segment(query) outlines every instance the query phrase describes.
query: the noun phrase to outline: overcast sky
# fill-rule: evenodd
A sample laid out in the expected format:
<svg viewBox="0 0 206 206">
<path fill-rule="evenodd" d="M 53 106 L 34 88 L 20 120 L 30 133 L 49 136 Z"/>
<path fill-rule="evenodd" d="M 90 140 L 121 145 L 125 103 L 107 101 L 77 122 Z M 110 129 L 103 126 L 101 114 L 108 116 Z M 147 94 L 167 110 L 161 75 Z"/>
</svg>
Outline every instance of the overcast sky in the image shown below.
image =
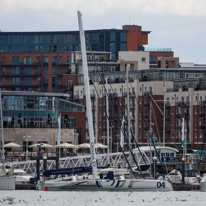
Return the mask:
<svg viewBox="0 0 206 206">
<path fill-rule="evenodd" d="M 87 0 L 0 0 L 0 29 L 3 31 L 59 31 L 78 30 L 77 17 L 77 11 L 80 7 L 83 16 L 84 30 L 101 29 L 107 29 L 114 28 L 121 29 L 124 24 L 133 24 L 141 26 L 143 31 L 152 31 L 149 35 L 149 41 L 146 47 L 155 48 L 172 48 L 175 57 L 180 57 L 180 62 L 206 63 L 205 55 L 206 41 L 206 0 Z"/>
</svg>

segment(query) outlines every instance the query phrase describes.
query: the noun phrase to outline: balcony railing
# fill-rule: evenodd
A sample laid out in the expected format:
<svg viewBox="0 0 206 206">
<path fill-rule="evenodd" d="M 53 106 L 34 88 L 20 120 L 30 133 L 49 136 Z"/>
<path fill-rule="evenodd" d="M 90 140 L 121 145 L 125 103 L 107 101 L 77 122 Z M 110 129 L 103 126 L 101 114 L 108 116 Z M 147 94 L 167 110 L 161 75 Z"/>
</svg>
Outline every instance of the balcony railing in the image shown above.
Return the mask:
<svg viewBox="0 0 206 206">
<path fill-rule="evenodd" d="M 73 88 L 73 86 L 71 85 L 64 85 L 63 88 L 63 90 L 72 90 Z"/>
<path fill-rule="evenodd" d="M 79 95 L 74 95 L 73 98 L 74 100 L 78 100 L 79 99 Z"/>
<path fill-rule="evenodd" d="M 22 80 L 18 81 L 10 81 L 2 82 L 2 85 L 5 86 L 39 86 L 40 84 L 40 82 L 36 81 L 27 81 Z"/>
<path fill-rule="evenodd" d="M 20 60 L 18 61 L 19 60 L 15 61 L 10 60 L 12 61 L 0 61 L 0 65 L 39 65 L 40 62 L 38 60 L 34 61 L 25 61 Z"/>
<path fill-rule="evenodd" d="M 0 75 L 5 76 L 18 76 L 22 75 L 27 76 L 38 75 L 41 73 L 39 71 L 35 71 L 31 70 L 32 71 L 0 71 Z"/>
</svg>

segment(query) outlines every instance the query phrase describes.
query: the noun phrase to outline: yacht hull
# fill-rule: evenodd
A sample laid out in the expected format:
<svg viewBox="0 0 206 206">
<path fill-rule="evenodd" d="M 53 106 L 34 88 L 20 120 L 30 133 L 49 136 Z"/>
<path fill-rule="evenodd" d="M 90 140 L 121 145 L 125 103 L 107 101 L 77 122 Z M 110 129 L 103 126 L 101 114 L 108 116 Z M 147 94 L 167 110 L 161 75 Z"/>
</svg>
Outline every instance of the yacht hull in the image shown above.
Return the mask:
<svg viewBox="0 0 206 206">
<path fill-rule="evenodd" d="M 72 182 L 62 181 L 46 181 L 44 185 L 46 191 L 69 191 L 73 190 L 90 191 L 129 191 L 133 190 L 140 191 L 171 191 L 173 190 L 172 186 L 169 182 L 165 181 L 155 180 L 133 179 L 129 179 L 121 180 L 118 179 L 114 180 L 109 180 L 103 179 L 101 180 L 84 180 Z"/>
</svg>

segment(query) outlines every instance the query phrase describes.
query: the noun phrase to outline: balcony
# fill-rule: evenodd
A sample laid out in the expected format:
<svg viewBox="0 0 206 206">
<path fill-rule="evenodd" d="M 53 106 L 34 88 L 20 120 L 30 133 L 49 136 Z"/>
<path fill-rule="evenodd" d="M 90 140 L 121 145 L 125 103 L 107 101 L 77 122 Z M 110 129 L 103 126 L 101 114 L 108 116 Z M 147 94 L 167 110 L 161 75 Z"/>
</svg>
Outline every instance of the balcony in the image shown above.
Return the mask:
<svg viewBox="0 0 206 206">
<path fill-rule="evenodd" d="M 150 107 L 150 103 L 145 103 L 144 106 L 144 108 L 149 108 Z"/>
<path fill-rule="evenodd" d="M 132 120 L 130 121 L 135 121 L 135 117 L 133 116 L 132 115 L 130 119 Z"/>
<path fill-rule="evenodd" d="M 74 95 L 73 98 L 75 100 L 79 100 L 79 95 Z"/>
<path fill-rule="evenodd" d="M 182 127 L 180 126 L 176 126 L 175 129 L 177 131 L 181 131 Z"/>
<path fill-rule="evenodd" d="M 146 121 L 147 120 L 149 119 L 148 115 L 144 115 L 143 117 Z"/>
<path fill-rule="evenodd" d="M 130 97 L 135 97 L 135 92 L 131 92 Z"/>
<path fill-rule="evenodd" d="M 5 76 L 39 76 L 40 74 L 40 72 L 35 70 L 33 72 L 33 70 L 31 71 L 0 71 L 0 75 Z"/>
<path fill-rule="evenodd" d="M 188 101 L 184 102 L 180 102 L 180 106 L 181 108 L 185 108 L 190 106 L 190 102 Z"/>
<path fill-rule="evenodd" d="M 63 88 L 63 90 L 69 90 L 69 91 L 73 90 L 73 86 L 71 85 L 64 85 Z"/>
<path fill-rule="evenodd" d="M 201 100 L 200 105 L 206 107 L 206 101 L 202 101 Z"/>
<path fill-rule="evenodd" d="M 205 131 L 206 131 L 206 126 L 200 126 L 200 130 Z"/>
<path fill-rule="evenodd" d="M 39 86 L 40 84 L 40 82 L 36 81 L 26 81 L 22 80 L 18 81 L 13 81 L 12 80 L 8 81 L 2 82 L 2 85 L 3 87 L 8 86 Z"/>
<path fill-rule="evenodd" d="M 91 94 L 90 97 L 93 99 L 95 99 L 95 94 Z"/>
<path fill-rule="evenodd" d="M 170 121 L 170 115 L 165 115 L 165 119 L 166 121 Z"/>
<path fill-rule="evenodd" d="M 170 102 L 166 102 L 165 104 L 165 108 L 169 109 L 170 107 Z"/>
<path fill-rule="evenodd" d="M 21 65 L 39 65 L 40 63 L 38 60 L 34 61 L 24 61 L 21 60 L 17 61 L 0 61 L 0 65 L 8 66 Z"/>
<path fill-rule="evenodd" d="M 144 94 L 144 96 L 148 96 L 152 95 L 152 91 L 145 91 Z"/>
<path fill-rule="evenodd" d="M 67 60 L 59 60 L 55 63 L 58 65 L 70 65 L 72 63 Z"/>
<path fill-rule="evenodd" d="M 135 104 L 131 104 L 130 106 L 131 110 L 135 110 Z"/>
<path fill-rule="evenodd" d="M 206 119 L 206 113 L 203 113 L 198 116 L 201 118 Z"/>
<path fill-rule="evenodd" d="M 180 114 L 178 114 L 175 116 L 179 119 L 183 118 L 182 117 L 182 115 Z"/>
</svg>

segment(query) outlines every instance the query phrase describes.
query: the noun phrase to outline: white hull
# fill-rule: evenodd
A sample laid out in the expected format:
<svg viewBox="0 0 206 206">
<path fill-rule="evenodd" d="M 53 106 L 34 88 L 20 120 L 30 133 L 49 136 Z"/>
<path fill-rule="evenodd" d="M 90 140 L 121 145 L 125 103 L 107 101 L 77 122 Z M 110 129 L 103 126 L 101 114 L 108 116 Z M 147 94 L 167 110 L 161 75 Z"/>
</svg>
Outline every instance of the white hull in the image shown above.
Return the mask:
<svg viewBox="0 0 206 206">
<path fill-rule="evenodd" d="M 129 191 L 133 190 L 140 191 L 172 191 L 173 189 L 170 183 L 166 181 L 158 180 L 154 180 L 134 179 L 128 179 L 122 180 L 116 179 L 112 180 L 104 179 L 101 179 L 97 180 L 82 180 L 72 181 L 68 182 L 68 181 L 53 180 L 47 181 L 44 183 L 44 187 L 46 191 L 65 191 L 78 190 L 85 191 L 83 190 L 89 191 L 87 190 L 100 191 Z"/>
<path fill-rule="evenodd" d="M 15 177 L 0 177 L 0 190 L 15 190 Z"/>
</svg>

